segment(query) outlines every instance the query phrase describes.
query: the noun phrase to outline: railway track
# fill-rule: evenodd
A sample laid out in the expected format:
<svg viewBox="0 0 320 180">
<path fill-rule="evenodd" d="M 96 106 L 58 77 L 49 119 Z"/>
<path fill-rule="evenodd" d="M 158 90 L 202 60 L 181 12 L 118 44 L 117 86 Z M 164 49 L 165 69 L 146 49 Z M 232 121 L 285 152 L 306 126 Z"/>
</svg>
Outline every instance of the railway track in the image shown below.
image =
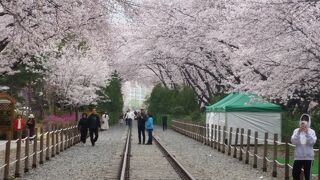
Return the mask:
<svg viewBox="0 0 320 180">
<path fill-rule="evenodd" d="M 138 144 L 137 132 L 128 130 L 128 132 L 121 160 L 121 167 L 118 172 L 118 179 L 122 180 L 135 179 L 173 179 L 193 180 L 194 179 L 190 173 L 177 161 L 173 155 L 171 155 L 161 143 L 158 137 L 154 137 L 154 145 L 143 145 Z"/>
</svg>

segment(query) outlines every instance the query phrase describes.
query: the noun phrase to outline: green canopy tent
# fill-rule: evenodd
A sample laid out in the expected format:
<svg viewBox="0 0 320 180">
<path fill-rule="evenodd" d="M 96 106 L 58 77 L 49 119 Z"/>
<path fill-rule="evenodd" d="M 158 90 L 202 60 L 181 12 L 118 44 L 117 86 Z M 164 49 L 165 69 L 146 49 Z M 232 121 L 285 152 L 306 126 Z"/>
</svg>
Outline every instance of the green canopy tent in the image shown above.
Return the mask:
<svg viewBox="0 0 320 180">
<path fill-rule="evenodd" d="M 256 95 L 252 94 L 236 93 L 232 93 L 220 101 L 210 106 L 206 106 L 206 123 L 211 125 L 212 124 L 216 125 L 225 126 L 228 128 L 233 127 L 234 129 L 237 128 L 251 129 L 252 134 L 257 130 L 259 138 L 263 139 L 265 131 L 269 133 L 269 137 L 273 137 L 273 134 L 277 133 L 280 139 L 281 137 L 281 107 L 278 105 L 269 102 Z"/>
</svg>

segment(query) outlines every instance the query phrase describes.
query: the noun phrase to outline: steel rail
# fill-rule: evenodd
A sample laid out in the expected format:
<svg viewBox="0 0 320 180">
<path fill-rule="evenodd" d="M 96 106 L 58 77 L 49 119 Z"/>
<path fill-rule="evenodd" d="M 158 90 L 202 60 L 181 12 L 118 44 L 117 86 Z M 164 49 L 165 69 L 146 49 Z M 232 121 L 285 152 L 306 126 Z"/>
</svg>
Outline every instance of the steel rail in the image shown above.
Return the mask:
<svg viewBox="0 0 320 180">
<path fill-rule="evenodd" d="M 195 180 L 195 178 L 183 167 L 171 153 L 166 149 L 164 147 L 157 138 L 153 136 L 153 138 L 156 144 L 172 166 L 181 178 L 181 179 L 186 180 Z"/>
<path fill-rule="evenodd" d="M 122 180 L 129 179 L 129 175 L 130 159 L 131 143 L 131 130 L 129 127 L 127 136 L 126 141 L 126 143 L 123 154 L 121 164 L 121 168 L 119 172 L 119 179 Z"/>
</svg>

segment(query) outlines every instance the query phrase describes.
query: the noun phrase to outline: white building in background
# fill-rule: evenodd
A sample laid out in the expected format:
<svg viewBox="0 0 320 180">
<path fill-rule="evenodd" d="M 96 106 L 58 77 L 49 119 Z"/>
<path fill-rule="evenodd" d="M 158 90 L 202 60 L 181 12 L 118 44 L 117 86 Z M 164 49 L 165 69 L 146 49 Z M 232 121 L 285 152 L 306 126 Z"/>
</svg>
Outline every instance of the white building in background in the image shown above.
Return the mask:
<svg viewBox="0 0 320 180">
<path fill-rule="evenodd" d="M 148 97 L 149 97 L 152 90 L 152 85 L 148 85 L 140 83 L 136 81 L 129 81 L 125 82 L 123 87 L 124 101 L 124 110 L 125 112 L 128 108 L 131 110 L 138 110 L 142 107 L 145 107 L 145 104 L 144 104 Z"/>
</svg>

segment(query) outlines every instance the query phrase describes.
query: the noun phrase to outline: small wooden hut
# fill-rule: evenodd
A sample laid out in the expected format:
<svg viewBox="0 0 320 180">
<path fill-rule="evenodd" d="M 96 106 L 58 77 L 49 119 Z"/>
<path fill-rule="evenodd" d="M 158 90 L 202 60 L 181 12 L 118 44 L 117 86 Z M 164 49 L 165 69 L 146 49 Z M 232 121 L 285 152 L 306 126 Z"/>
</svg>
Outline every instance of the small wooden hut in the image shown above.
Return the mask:
<svg viewBox="0 0 320 180">
<path fill-rule="evenodd" d="M 0 138 L 3 139 L 8 139 L 9 134 L 12 134 L 13 129 L 14 117 L 14 113 L 16 101 L 15 99 L 6 93 L 0 93 Z M 8 132 L 12 131 L 11 132 L 11 133 Z"/>
</svg>

